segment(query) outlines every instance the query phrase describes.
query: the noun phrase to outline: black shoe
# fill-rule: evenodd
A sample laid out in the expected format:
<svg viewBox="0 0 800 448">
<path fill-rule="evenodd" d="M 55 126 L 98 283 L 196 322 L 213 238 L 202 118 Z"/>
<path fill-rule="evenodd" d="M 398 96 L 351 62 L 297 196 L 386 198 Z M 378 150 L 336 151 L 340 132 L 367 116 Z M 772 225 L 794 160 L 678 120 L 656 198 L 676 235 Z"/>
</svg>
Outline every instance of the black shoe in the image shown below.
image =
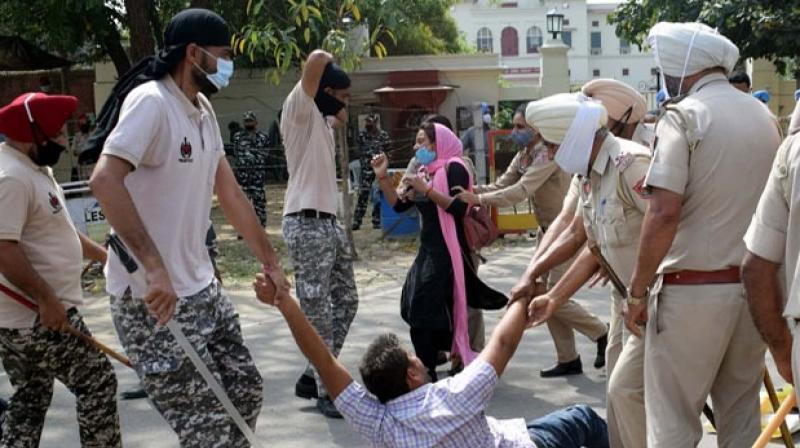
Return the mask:
<svg viewBox="0 0 800 448">
<path fill-rule="evenodd" d="M 325 396 L 317 399 L 316 408 L 325 416 L 329 418 L 338 419 L 342 419 L 343 417 L 339 411 L 338 411 L 329 397 Z"/>
<path fill-rule="evenodd" d="M 318 394 L 316 382 L 313 376 L 309 376 L 304 373 L 297 381 L 295 387 L 295 395 L 300 398 L 311 399 L 318 398 Z"/>
<path fill-rule="evenodd" d="M 352 232 L 353 231 L 357 231 L 360 230 L 360 224 L 357 224 L 353 223 L 351 227 Z"/>
<path fill-rule="evenodd" d="M 122 392 L 121 395 L 122 400 L 130 400 L 147 398 L 147 394 L 143 388 L 137 388 Z"/>
<path fill-rule="evenodd" d="M 594 367 L 597 369 L 604 367 L 606 363 L 605 354 L 608 341 L 608 332 L 602 336 L 596 341 L 597 347 L 597 352 L 596 357 L 594 361 Z"/>
<path fill-rule="evenodd" d="M 562 376 L 583 374 L 582 364 L 579 356 L 576 360 L 564 363 L 558 363 L 554 366 L 548 369 L 540 371 L 540 376 L 544 378 L 557 377 Z"/>
<path fill-rule="evenodd" d="M 382 229 L 382 226 L 380 222 L 373 222 L 372 225 L 373 229 L 379 230 Z"/>
<path fill-rule="evenodd" d="M 436 366 L 439 366 L 447 363 L 448 361 L 448 356 L 447 352 L 443 351 L 438 351 L 437 353 Z"/>
</svg>

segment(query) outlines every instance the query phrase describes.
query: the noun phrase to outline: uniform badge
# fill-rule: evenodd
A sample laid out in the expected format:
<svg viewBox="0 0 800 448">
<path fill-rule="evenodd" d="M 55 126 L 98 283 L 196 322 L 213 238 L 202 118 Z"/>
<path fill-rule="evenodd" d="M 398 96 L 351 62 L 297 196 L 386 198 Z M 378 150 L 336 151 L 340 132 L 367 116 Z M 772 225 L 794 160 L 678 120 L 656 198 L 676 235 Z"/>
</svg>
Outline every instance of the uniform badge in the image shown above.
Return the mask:
<svg viewBox="0 0 800 448">
<path fill-rule="evenodd" d="M 192 162 L 192 147 L 185 136 L 184 140 L 180 146 L 180 157 L 179 162 L 183 163 Z"/>
<path fill-rule="evenodd" d="M 634 185 L 633 190 L 637 194 L 644 199 L 649 199 L 650 192 L 649 188 L 645 184 L 645 176 L 644 176 Z"/>
<path fill-rule="evenodd" d="M 62 206 L 60 201 L 59 201 L 58 197 L 51 192 L 48 193 L 49 199 L 49 203 L 52 209 L 53 209 L 52 213 L 55 214 L 61 211 L 62 210 Z"/>
<path fill-rule="evenodd" d="M 628 168 L 634 159 L 633 155 L 629 153 L 622 153 L 614 158 L 614 164 L 620 172 L 621 172 Z"/>
</svg>

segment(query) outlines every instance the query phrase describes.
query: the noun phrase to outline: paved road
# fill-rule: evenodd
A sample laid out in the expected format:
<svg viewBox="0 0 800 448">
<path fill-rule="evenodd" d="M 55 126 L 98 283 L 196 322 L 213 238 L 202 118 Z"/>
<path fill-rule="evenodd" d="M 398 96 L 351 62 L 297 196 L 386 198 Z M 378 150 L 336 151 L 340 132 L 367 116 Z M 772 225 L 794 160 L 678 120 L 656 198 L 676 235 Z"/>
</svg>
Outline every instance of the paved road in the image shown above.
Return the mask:
<svg viewBox="0 0 800 448">
<path fill-rule="evenodd" d="M 287 448 L 361 447 L 367 445 L 351 432 L 343 421 L 325 419 L 315 412 L 314 402 L 297 399 L 293 394 L 294 382 L 304 368 L 304 359 L 294 344 L 284 323 L 276 311 L 256 303 L 253 294 L 248 291 L 234 291 L 231 295 L 240 313 L 246 341 L 265 379 L 264 404 L 256 432 L 268 446 Z M 551 364 L 554 359 L 552 343 L 545 328 L 538 328 L 527 333 L 494 395 L 488 413 L 499 418 L 535 418 L 572 403 L 585 402 L 605 416 L 604 392 L 605 372 L 591 367 L 596 345 L 584 337 L 578 336 L 578 346 L 586 368 L 585 375 L 545 380 L 538 378 L 538 370 Z M 360 355 L 374 336 L 383 331 L 394 331 L 410 346 L 406 326 L 399 317 L 400 282 L 407 266 L 388 267 L 386 282 L 372 285 L 360 291 L 361 299 L 359 311 L 341 358 L 352 372 L 356 372 Z M 120 401 L 124 446 L 134 448 L 157 448 L 178 447 L 177 439 L 147 400 Z M 79 444 L 73 397 L 63 386 L 57 383 L 52 405 L 48 414 L 41 445 L 45 448 L 78 448 Z M 481 277 L 500 290 L 509 290 L 526 264 L 529 251 L 519 248 L 508 248 L 491 252 L 489 263 L 481 268 Z M 118 347 L 108 311 L 107 298 L 93 298 L 84 311 L 90 326 L 100 339 Z M 592 312 L 607 320 L 609 312 L 606 291 L 594 289 L 581 291 L 576 299 Z M 121 391 L 137 386 L 135 375 L 125 367 L 116 365 Z M 10 396 L 11 389 L 7 376 L 0 369 L 0 396 Z M 487 313 L 487 330 L 491 331 L 500 317 L 500 312 Z M 713 437 L 706 437 L 700 446 L 714 446 Z"/>
</svg>

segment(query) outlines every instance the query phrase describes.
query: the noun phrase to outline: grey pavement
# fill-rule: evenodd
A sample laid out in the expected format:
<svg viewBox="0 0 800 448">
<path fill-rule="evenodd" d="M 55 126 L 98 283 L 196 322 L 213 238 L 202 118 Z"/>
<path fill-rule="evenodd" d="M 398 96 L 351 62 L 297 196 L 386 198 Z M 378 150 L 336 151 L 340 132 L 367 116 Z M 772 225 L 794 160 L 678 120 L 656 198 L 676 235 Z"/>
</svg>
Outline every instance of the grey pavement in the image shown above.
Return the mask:
<svg viewBox="0 0 800 448">
<path fill-rule="evenodd" d="M 293 341 L 285 324 L 277 311 L 257 303 L 251 291 L 229 291 L 239 311 L 246 342 L 265 380 L 264 401 L 256 432 L 266 446 L 286 448 L 325 447 L 358 447 L 367 446 L 343 421 L 326 419 L 315 412 L 314 402 L 293 397 L 294 383 L 303 370 L 305 361 Z M 585 337 L 577 335 L 578 346 L 584 365 L 585 375 L 543 380 L 537 371 L 554 363 L 554 350 L 547 330 L 543 327 L 528 331 L 496 390 L 487 414 L 500 418 L 535 418 L 574 403 L 587 403 L 605 417 L 604 389 L 605 371 L 592 368 L 596 345 Z M 379 270 L 386 282 L 375 282 L 360 291 L 361 304 L 341 356 L 341 360 L 356 377 L 360 355 L 375 335 L 387 331 L 396 332 L 410 348 L 407 327 L 399 316 L 400 286 L 408 267 L 385 264 L 383 268 L 372 265 L 359 268 Z M 119 401 L 124 446 L 134 448 L 178 447 L 177 438 L 147 400 Z M 58 382 L 45 426 L 41 448 L 76 448 L 80 446 L 74 408 L 74 397 Z M 495 248 L 488 255 L 489 263 L 481 267 L 481 277 L 496 288 L 506 291 L 512 287 L 527 264 L 530 249 L 517 247 Z M 91 298 L 83 311 L 92 330 L 99 339 L 119 349 L 111 321 L 106 297 Z M 582 290 L 575 299 L 604 320 L 609 319 L 608 291 L 598 288 Z M 137 386 L 137 379 L 132 371 L 115 363 L 120 392 Z M 7 376 L 0 369 L 0 396 L 8 397 L 12 391 Z M 488 334 L 501 317 L 501 312 L 490 312 L 485 314 Z M 712 437 L 706 436 L 700 446 L 716 446 Z"/>
</svg>

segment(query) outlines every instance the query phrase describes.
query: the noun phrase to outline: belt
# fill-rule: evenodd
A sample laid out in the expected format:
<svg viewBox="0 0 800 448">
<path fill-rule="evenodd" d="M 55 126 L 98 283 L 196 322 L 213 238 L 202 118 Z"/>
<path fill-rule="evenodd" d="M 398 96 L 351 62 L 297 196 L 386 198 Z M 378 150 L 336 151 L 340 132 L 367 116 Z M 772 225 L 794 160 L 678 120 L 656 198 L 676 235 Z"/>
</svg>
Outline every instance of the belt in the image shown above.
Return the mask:
<svg viewBox="0 0 800 448">
<path fill-rule="evenodd" d="M 297 212 L 287 214 L 287 216 L 291 216 L 311 218 L 320 219 L 335 219 L 336 215 L 316 210 L 312 209 L 304 209 Z"/>
<path fill-rule="evenodd" d="M 732 284 L 741 282 L 740 273 L 740 269 L 738 266 L 722 270 L 714 271 L 704 271 L 684 270 L 663 275 L 663 284 L 684 285 L 719 284 Z"/>
</svg>

